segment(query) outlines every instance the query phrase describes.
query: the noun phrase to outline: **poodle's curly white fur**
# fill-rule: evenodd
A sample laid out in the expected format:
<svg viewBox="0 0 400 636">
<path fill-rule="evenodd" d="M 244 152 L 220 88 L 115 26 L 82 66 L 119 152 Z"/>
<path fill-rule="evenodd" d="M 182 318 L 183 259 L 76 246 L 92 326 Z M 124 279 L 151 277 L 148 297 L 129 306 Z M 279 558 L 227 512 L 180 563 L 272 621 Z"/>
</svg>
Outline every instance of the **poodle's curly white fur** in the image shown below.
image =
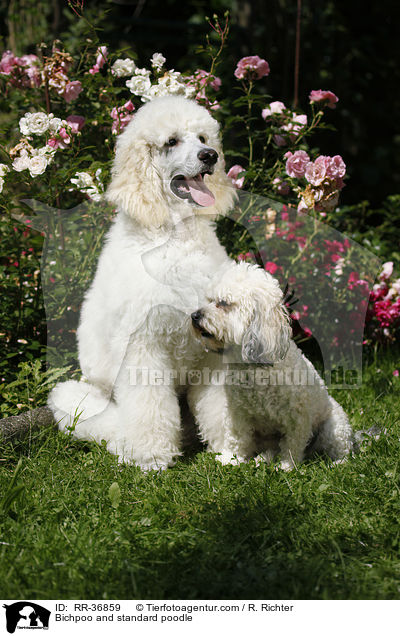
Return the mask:
<svg viewBox="0 0 400 636">
<path fill-rule="evenodd" d="M 112 173 L 112 180 L 107 192 L 107 199 L 116 205 L 118 212 L 100 257 L 95 277 L 83 303 L 78 331 L 79 360 L 85 380 L 80 382 L 71 381 L 57 385 L 49 397 L 49 404 L 62 430 L 71 427 L 76 438 L 107 441 L 107 448 L 123 461 L 136 463 L 144 469 L 163 468 L 173 464 L 180 451 L 181 424 L 178 395 L 181 388 L 173 381 L 150 386 L 131 382 L 132 369 L 152 369 L 161 374 L 174 372 L 201 359 L 205 354 L 191 330 L 190 311 L 204 302 L 204 291 L 215 272 L 230 261 L 216 236 L 212 219 L 227 212 L 234 200 L 234 192 L 225 173 L 218 124 L 203 107 L 183 98 L 170 96 L 156 99 L 142 107 L 118 139 Z"/>
<path fill-rule="evenodd" d="M 352 451 L 352 429 L 343 408 L 330 396 L 324 383 L 309 360 L 304 356 L 292 339 L 288 316 L 283 303 L 283 295 L 276 280 L 259 267 L 243 263 L 229 263 L 222 275 L 218 274 L 208 293 L 208 303 L 192 314 L 193 328 L 207 350 L 211 350 L 207 364 L 223 371 L 223 381 L 219 377 L 218 385 L 194 386 L 190 395 L 191 405 L 203 438 L 208 444 L 209 450 L 221 454 L 216 458 L 224 463 L 242 461 L 257 456 L 260 460 L 271 461 L 275 455 L 280 454 L 280 467 L 288 471 L 302 461 L 307 444 L 316 436 L 314 449 L 326 452 L 334 460 L 342 459 Z M 222 364 L 222 358 L 232 361 Z"/>
</svg>

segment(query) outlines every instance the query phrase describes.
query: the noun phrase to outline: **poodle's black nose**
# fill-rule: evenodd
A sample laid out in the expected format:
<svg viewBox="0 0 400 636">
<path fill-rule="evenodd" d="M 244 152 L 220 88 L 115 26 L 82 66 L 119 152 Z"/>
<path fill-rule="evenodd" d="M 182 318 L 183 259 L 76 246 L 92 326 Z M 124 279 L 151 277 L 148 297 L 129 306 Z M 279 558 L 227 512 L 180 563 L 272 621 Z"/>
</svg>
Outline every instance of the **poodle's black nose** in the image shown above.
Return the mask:
<svg viewBox="0 0 400 636">
<path fill-rule="evenodd" d="M 199 151 L 198 155 L 197 155 L 199 160 L 210 166 L 214 165 L 217 162 L 218 158 L 218 154 L 214 149 L 208 148 L 204 148 Z"/>
<path fill-rule="evenodd" d="M 191 317 L 193 324 L 197 325 L 203 317 L 203 314 L 201 310 L 197 310 L 191 314 Z"/>
</svg>

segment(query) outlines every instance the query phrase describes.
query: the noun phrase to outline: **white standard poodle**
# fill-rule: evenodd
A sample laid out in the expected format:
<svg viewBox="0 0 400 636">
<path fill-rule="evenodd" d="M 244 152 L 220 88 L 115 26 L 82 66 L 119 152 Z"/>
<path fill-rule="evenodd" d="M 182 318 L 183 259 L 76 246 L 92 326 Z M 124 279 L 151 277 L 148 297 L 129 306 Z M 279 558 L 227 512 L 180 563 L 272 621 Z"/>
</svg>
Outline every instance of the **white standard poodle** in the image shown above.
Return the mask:
<svg viewBox="0 0 400 636">
<path fill-rule="evenodd" d="M 180 370 L 197 363 L 205 353 L 191 329 L 190 312 L 204 302 L 204 292 L 214 274 L 230 260 L 216 237 L 213 218 L 226 213 L 232 205 L 235 197 L 231 184 L 225 174 L 218 124 L 205 109 L 194 102 L 178 96 L 169 96 L 155 99 L 142 107 L 118 139 L 107 199 L 116 205 L 118 212 L 101 253 L 95 277 L 83 303 L 78 331 L 79 359 L 84 378 L 81 382 L 71 381 L 57 385 L 49 397 L 49 405 L 62 429 L 70 428 L 77 438 L 107 442 L 107 448 L 125 462 L 134 462 L 144 470 L 165 468 L 173 463 L 181 451 L 181 421 L 178 399 L 181 389 Z M 158 381 L 147 381 L 149 374 Z"/>
<path fill-rule="evenodd" d="M 309 360 L 304 356 L 292 339 L 288 315 L 283 303 L 283 296 L 276 279 L 259 267 L 245 263 L 231 263 L 210 287 L 206 305 L 192 314 L 193 327 L 206 350 L 210 351 L 207 363 L 214 370 L 208 374 L 209 381 L 194 388 L 190 395 L 191 403 L 203 440 L 207 442 L 209 450 L 221 454 L 216 458 L 224 463 L 242 461 L 256 456 L 269 463 L 275 455 L 280 454 L 280 468 L 290 470 L 303 460 L 306 446 L 316 436 L 314 449 L 326 452 L 334 461 L 343 458 L 352 451 L 352 429 L 343 408 L 330 396 L 324 383 Z"/>
</svg>

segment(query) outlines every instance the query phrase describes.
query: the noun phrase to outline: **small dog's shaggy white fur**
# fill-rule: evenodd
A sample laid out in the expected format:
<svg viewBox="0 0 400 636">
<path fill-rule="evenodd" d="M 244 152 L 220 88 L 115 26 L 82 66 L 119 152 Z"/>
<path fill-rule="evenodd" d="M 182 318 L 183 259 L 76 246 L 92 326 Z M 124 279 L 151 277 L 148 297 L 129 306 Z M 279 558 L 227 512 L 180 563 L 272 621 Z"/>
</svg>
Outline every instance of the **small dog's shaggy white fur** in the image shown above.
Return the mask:
<svg viewBox="0 0 400 636">
<path fill-rule="evenodd" d="M 290 470 L 303 460 L 307 444 L 317 435 L 314 449 L 326 452 L 334 461 L 343 458 L 352 451 L 352 430 L 347 417 L 341 406 L 330 396 L 324 383 L 309 360 L 304 356 L 292 339 L 288 316 L 283 303 L 283 295 L 276 280 L 260 268 L 244 263 L 228 265 L 222 276 L 218 276 L 208 293 L 208 303 L 192 315 L 193 326 L 207 350 L 225 353 L 221 356 L 211 353 L 207 363 L 218 369 L 224 368 L 222 386 L 209 385 L 194 387 L 191 393 L 191 405 L 203 438 L 208 444 L 209 450 L 221 454 L 217 458 L 224 463 L 234 461 L 244 461 L 256 456 L 270 462 L 276 454 L 280 454 L 280 468 Z M 221 360 L 227 357 L 235 362 L 222 365 Z"/>
<path fill-rule="evenodd" d="M 204 291 L 215 272 L 230 260 L 216 237 L 213 219 L 229 210 L 234 199 L 233 189 L 225 173 L 218 124 L 203 107 L 183 98 L 170 96 L 156 99 L 142 107 L 118 139 L 111 183 L 107 192 L 107 199 L 118 207 L 118 212 L 100 257 L 95 277 L 83 303 L 78 335 L 80 365 L 86 380 L 80 382 L 70 381 L 56 386 L 49 396 L 49 404 L 62 430 L 73 426 L 76 438 L 108 442 L 106 447 L 123 461 L 136 463 L 144 469 L 163 468 L 173 464 L 180 452 L 181 424 L 177 383 L 164 381 L 158 386 L 147 386 L 131 379 L 135 369 L 150 369 L 165 377 L 199 361 L 205 353 L 191 330 L 190 312 L 204 301 Z"/>
</svg>

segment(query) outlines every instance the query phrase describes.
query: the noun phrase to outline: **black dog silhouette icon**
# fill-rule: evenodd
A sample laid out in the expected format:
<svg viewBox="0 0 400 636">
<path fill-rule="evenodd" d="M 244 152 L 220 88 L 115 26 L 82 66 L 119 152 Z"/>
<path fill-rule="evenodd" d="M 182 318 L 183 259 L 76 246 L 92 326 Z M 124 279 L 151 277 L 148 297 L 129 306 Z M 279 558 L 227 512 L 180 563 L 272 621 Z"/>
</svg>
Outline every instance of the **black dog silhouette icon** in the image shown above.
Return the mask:
<svg viewBox="0 0 400 636">
<path fill-rule="evenodd" d="M 51 612 L 39 605 L 29 601 L 21 601 L 8 605 L 4 604 L 3 606 L 6 610 L 6 623 L 7 631 L 12 634 L 14 633 L 18 625 L 29 628 L 48 629 L 49 619 Z"/>
</svg>

